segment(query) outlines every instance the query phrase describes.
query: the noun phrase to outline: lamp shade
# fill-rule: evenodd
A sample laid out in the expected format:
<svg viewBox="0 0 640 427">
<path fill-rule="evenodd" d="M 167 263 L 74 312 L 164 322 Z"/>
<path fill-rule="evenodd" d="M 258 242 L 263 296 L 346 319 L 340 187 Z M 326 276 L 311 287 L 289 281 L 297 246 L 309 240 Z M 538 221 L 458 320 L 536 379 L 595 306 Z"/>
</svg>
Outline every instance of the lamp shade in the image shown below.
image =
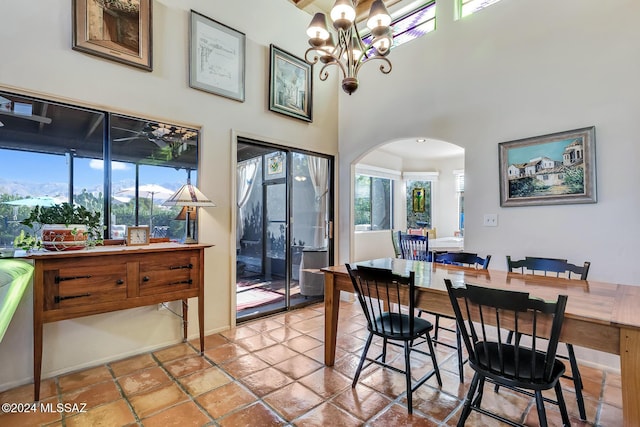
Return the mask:
<svg viewBox="0 0 640 427">
<path fill-rule="evenodd" d="M 387 27 L 390 25 L 392 20 L 382 0 L 375 0 L 372 5 L 370 11 L 369 18 L 367 22 L 367 27 L 371 30 L 378 27 Z"/>
<path fill-rule="evenodd" d="M 192 220 L 196 220 L 197 218 L 197 210 L 195 207 L 191 206 L 183 206 L 183 207 L 176 217 L 175 216 L 174 220 L 186 220 L 187 210 L 189 213 L 189 219 Z"/>
<path fill-rule="evenodd" d="M 307 34 L 310 39 L 318 39 L 323 41 L 329 38 L 330 34 L 327 28 L 326 21 L 326 17 L 324 13 L 316 13 L 313 18 L 307 30 Z"/>
<path fill-rule="evenodd" d="M 189 183 L 184 185 L 162 204 L 166 206 L 188 206 L 211 207 L 217 206 L 197 188 Z"/>
<path fill-rule="evenodd" d="M 331 10 L 330 14 L 331 18 L 334 23 L 334 27 L 339 28 L 345 30 L 352 25 L 356 17 L 356 11 L 353 5 L 352 0 L 337 0 Z"/>
</svg>

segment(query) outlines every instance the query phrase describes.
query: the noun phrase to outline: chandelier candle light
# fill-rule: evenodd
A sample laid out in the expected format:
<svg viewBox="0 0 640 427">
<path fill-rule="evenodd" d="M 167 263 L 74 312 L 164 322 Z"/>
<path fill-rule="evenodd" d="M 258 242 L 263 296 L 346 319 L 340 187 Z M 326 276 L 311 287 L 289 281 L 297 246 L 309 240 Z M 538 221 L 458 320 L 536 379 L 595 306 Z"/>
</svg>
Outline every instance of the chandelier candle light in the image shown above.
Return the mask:
<svg viewBox="0 0 640 427">
<path fill-rule="evenodd" d="M 190 222 L 192 218 L 191 215 L 195 215 L 195 208 L 200 207 L 213 207 L 217 206 L 197 188 L 190 183 L 190 179 L 188 179 L 187 184 L 184 185 L 162 204 L 166 206 L 183 206 L 188 207 L 185 212 L 186 237 L 183 243 L 188 244 L 194 244 L 198 241 L 192 236 Z"/>
<path fill-rule="evenodd" d="M 328 31 L 325 13 L 316 13 L 313 18 L 307 30 L 311 47 L 305 52 L 305 60 L 312 65 L 319 61 L 324 64 L 320 71 L 320 80 L 325 81 L 328 76 L 327 66 L 336 65 L 342 70 L 343 79 L 342 84 L 343 90 L 350 95 L 358 88 L 358 73 L 361 66 L 371 60 L 377 59 L 384 62 L 380 66 L 381 73 L 388 74 L 392 68 L 391 62 L 386 58 L 393 43 L 393 37 L 391 27 L 391 18 L 382 0 L 375 0 L 371 6 L 367 25 L 373 37 L 370 45 L 362 40 L 355 22 L 356 11 L 352 0 L 337 0 L 330 13 L 334 28 L 337 32 L 337 44 L 334 44 L 333 35 Z M 310 54 L 314 56 L 310 60 Z"/>
</svg>

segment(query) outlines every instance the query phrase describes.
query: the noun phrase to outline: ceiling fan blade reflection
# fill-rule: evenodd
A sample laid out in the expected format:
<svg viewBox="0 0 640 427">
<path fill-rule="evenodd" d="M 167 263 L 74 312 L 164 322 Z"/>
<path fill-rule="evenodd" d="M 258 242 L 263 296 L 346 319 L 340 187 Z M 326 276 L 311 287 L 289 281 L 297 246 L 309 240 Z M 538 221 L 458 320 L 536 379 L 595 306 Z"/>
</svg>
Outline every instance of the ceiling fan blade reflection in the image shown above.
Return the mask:
<svg viewBox="0 0 640 427">
<path fill-rule="evenodd" d="M 120 142 L 139 139 L 143 139 L 146 137 L 142 136 L 133 136 L 135 137 L 130 137 L 113 139 L 113 142 Z"/>
</svg>

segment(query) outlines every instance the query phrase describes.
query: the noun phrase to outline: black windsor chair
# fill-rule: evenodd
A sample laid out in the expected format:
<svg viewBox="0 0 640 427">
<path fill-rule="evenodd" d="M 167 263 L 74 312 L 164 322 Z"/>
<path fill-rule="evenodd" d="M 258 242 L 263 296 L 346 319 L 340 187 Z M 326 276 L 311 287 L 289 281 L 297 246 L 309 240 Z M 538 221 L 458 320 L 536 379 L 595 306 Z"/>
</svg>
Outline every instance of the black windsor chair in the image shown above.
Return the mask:
<svg viewBox="0 0 640 427">
<path fill-rule="evenodd" d="M 412 393 L 425 382 L 435 374 L 439 385 L 443 386 L 433 346 L 429 334 L 434 327 L 429 321 L 414 316 L 415 288 L 415 273 L 411 272 L 409 277 L 395 275 L 389 270 L 363 267 L 359 266 L 355 269 L 346 264 L 356 295 L 365 315 L 369 334 L 351 385 L 355 387 L 366 361 L 368 366 L 374 363 L 405 375 L 408 413 L 412 413 Z M 412 381 L 410 356 L 413 351 L 430 356 L 434 368 L 415 382 Z M 387 344 L 404 347 L 404 370 L 398 368 L 387 361 Z M 367 357 L 374 335 L 383 339 L 382 353 L 375 358 Z M 428 345 L 429 351 L 424 351 L 412 345 L 415 339 L 424 337 Z"/>
<path fill-rule="evenodd" d="M 586 262 L 581 266 L 569 263 L 564 259 L 533 257 L 525 257 L 525 259 L 514 261 L 507 255 L 507 264 L 509 272 L 519 272 L 522 274 L 543 274 L 546 276 L 551 273 L 556 277 L 565 277 L 571 279 L 587 280 L 587 278 L 590 266 L 590 262 Z M 557 356 L 569 361 L 571 369 L 571 375 L 567 374 L 562 376 L 573 381 L 574 385 L 580 418 L 586 420 L 586 412 L 582 390 L 583 385 L 574 350 L 573 345 L 566 343 L 567 355 L 558 354 Z M 508 338 L 509 342 L 513 336 L 509 336 Z M 496 392 L 498 388 L 496 385 Z"/>
<path fill-rule="evenodd" d="M 457 426 L 462 427 L 473 410 L 513 426 L 522 425 L 482 408 L 483 391 L 486 380 L 513 390 L 535 396 L 540 427 L 548 427 L 544 402 L 553 402 L 558 404 L 564 426 L 571 426 L 562 391 L 560 379 L 565 370 L 564 362 L 555 357 L 567 300 L 567 295 L 560 295 L 556 302 L 546 302 L 540 299 L 530 298 L 528 293 L 480 287 L 468 284 L 463 287 L 454 287 L 449 279 L 444 279 L 459 328 L 468 352 L 470 367 L 475 371 Z M 524 346 L 520 339 L 511 344 L 504 339 L 505 332 L 503 328 L 531 337 L 530 345 Z M 554 388 L 557 402 L 543 397 L 542 392 Z"/>
<path fill-rule="evenodd" d="M 401 252 L 401 256 L 403 259 L 412 260 L 427 261 L 429 260 L 428 241 L 428 236 L 405 234 L 401 232 L 398 232 L 398 236 Z"/>
<path fill-rule="evenodd" d="M 418 310 L 418 317 L 425 313 L 433 315 L 435 319 L 434 332 L 432 339 L 435 345 L 440 344 L 456 350 L 458 361 L 458 366 L 460 382 L 464 382 L 463 366 L 466 361 L 463 357 L 462 350 L 462 346 L 460 333 L 457 327 L 453 328 L 441 325 L 440 320 L 441 317 L 454 320 L 456 318 L 435 313 L 427 312 L 423 310 Z M 479 257 L 476 253 L 462 252 L 441 252 L 435 254 L 432 262 L 469 267 L 474 267 L 480 269 L 487 269 L 491 259 L 491 255 L 488 255 L 484 258 Z M 438 339 L 438 335 L 440 329 L 456 334 L 456 345 Z"/>
</svg>

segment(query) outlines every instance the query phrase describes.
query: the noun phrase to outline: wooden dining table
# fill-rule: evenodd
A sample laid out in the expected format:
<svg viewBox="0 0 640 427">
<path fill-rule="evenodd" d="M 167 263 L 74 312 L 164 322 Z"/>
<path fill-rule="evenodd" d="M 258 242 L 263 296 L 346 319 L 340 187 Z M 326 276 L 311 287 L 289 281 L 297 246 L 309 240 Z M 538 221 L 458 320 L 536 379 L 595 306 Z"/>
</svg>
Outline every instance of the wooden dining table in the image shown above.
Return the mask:
<svg viewBox="0 0 640 427">
<path fill-rule="evenodd" d="M 391 269 L 394 273 L 408 276 L 410 271 L 415 271 L 417 294 L 416 308 L 453 317 L 453 312 L 443 279 L 450 279 L 454 285 L 472 284 L 494 288 L 529 292 L 530 296 L 554 301 L 559 294 L 569 295 L 560 341 L 620 356 L 620 368 L 622 387 L 624 426 L 640 427 L 640 286 L 625 285 L 587 280 L 583 281 L 545 276 L 513 273 L 495 270 L 485 270 L 419 261 L 414 261 L 392 258 L 384 258 L 353 263 L 351 267 L 360 265 L 387 269 Z M 340 291 L 353 292 L 353 287 L 345 265 L 322 268 L 325 275 L 325 365 L 334 366 L 340 295 Z"/>
</svg>

